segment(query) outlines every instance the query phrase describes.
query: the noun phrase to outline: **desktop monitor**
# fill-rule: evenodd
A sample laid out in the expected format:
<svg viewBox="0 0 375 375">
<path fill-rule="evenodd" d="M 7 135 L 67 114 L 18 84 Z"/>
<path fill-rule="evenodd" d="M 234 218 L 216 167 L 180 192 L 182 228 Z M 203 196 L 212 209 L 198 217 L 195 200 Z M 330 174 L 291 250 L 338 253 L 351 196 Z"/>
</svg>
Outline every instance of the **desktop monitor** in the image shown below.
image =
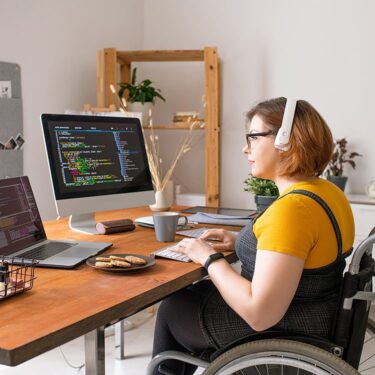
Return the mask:
<svg viewBox="0 0 375 375">
<path fill-rule="evenodd" d="M 146 153 L 142 129 L 138 118 L 93 116 L 42 114 L 41 120 L 53 189 L 57 211 L 60 216 L 70 216 L 69 223 L 71 229 L 84 233 L 97 234 L 94 215 L 96 211 L 134 207 L 154 203 L 154 191 Z"/>
</svg>

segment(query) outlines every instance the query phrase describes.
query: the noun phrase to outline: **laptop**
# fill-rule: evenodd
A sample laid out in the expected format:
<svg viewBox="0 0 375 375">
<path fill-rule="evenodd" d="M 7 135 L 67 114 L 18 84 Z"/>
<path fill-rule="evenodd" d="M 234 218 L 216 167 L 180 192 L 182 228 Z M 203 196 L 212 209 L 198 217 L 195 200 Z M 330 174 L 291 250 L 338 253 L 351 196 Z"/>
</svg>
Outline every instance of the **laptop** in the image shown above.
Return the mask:
<svg viewBox="0 0 375 375">
<path fill-rule="evenodd" d="M 61 268 L 67 269 L 75 267 L 90 257 L 94 256 L 113 245 L 111 243 L 93 242 L 56 241 L 47 239 L 46 235 L 28 177 L 25 176 L 0 180 L 0 256 L 15 257 L 14 263 L 20 263 L 24 258 L 27 262 L 28 259 L 38 260 L 36 266 L 42 267 Z"/>
</svg>

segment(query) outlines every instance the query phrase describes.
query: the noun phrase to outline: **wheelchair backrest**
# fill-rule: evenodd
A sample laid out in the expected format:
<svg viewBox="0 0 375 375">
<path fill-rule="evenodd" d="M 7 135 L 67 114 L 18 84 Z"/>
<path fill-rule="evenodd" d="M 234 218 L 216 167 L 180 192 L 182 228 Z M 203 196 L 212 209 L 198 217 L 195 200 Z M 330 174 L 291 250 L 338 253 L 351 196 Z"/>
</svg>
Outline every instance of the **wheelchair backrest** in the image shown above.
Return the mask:
<svg viewBox="0 0 375 375">
<path fill-rule="evenodd" d="M 333 341 L 344 349 L 343 355 L 343 359 L 357 369 L 358 368 L 363 346 L 371 301 L 375 299 L 375 293 L 372 292 L 372 278 L 375 274 L 375 261 L 372 256 L 372 249 L 375 242 L 375 226 L 369 236 L 356 247 L 348 270 L 345 274 L 341 296 L 341 305 L 337 315 L 336 326 L 333 337 Z"/>
</svg>

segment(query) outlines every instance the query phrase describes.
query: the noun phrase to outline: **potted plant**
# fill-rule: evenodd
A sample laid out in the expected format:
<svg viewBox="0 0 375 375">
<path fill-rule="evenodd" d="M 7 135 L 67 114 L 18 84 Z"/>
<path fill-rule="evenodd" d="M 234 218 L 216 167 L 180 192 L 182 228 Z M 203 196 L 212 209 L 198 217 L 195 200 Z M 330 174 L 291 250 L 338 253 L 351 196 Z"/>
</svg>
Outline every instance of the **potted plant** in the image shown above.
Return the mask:
<svg viewBox="0 0 375 375">
<path fill-rule="evenodd" d="M 258 212 L 262 212 L 278 198 L 279 194 L 278 188 L 274 182 L 270 180 L 258 178 L 249 173 L 248 178 L 244 182 L 245 186 L 244 191 L 250 192 L 255 195 L 254 200 L 256 204 L 257 210 Z"/>
<path fill-rule="evenodd" d="M 129 103 L 127 107 L 128 110 L 134 112 L 142 112 L 142 125 L 149 125 L 149 117 L 151 108 L 154 103 L 155 98 L 159 98 L 165 102 L 165 98 L 160 94 L 160 89 L 157 89 L 152 86 L 152 81 L 148 79 L 142 81 L 138 84 L 136 76 L 137 68 L 133 68 L 131 78 L 131 82 L 121 83 L 118 84 L 119 88 L 118 95 L 121 100 L 126 92 L 128 92 L 128 97 L 127 99 Z"/>
<path fill-rule="evenodd" d="M 337 185 L 340 189 L 344 191 L 348 176 L 343 176 L 344 164 L 348 163 L 354 170 L 356 166 L 354 158 L 363 156 L 356 152 L 352 152 L 348 153 L 347 146 L 347 141 L 345 137 L 341 139 L 335 140 L 334 152 L 333 153 L 332 158 L 326 170 L 326 176 L 328 180 Z"/>
</svg>

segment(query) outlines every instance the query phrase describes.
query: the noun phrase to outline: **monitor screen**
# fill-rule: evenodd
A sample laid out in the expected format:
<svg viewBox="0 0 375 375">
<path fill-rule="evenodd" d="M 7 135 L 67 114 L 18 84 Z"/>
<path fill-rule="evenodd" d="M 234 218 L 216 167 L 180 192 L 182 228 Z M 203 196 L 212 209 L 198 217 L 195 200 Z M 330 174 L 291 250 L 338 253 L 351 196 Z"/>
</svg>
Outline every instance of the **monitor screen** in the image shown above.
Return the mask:
<svg viewBox="0 0 375 375">
<path fill-rule="evenodd" d="M 149 170 L 142 132 L 138 119 L 132 118 L 92 116 L 60 115 L 43 115 L 44 129 L 47 151 L 50 164 L 55 195 L 57 200 L 69 198 L 84 197 L 142 191 L 153 190 L 150 172 Z"/>
</svg>

